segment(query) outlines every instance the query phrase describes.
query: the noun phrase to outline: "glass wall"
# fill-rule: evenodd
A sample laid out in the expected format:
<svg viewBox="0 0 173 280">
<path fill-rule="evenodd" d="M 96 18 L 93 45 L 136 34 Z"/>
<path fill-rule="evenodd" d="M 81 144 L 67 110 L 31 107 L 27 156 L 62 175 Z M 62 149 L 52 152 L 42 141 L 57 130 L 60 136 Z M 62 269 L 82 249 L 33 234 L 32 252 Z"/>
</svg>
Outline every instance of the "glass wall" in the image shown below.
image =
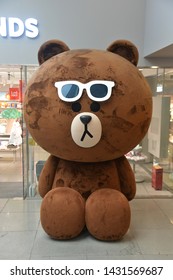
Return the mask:
<svg viewBox="0 0 173 280">
<path fill-rule="evenodd" d="M 24 135 L 23 140 L 23 196 L 26 197 L 34 197 L 38 195 L 37 189 L 38 183 L 39 175 L 44 163 L 48 156 L 48 153 L 46 152 L 39 146 L 37 144 L 33 139 L 26 128 L 25 120 L 23 118 L 23 131 Z M 23 97 L 24 99 L 25 87 L 25 86 L 32 75 L 36 70 L 38 68 L 34 66 L 25 66 L 23 67 L 22 68 L 22 72 L 24 84 L 23 93 Z"/>
<path fill-rule="evenodd" d="M 141 144 L 142 148 L 142 152 L 145 157 L 145 161 L 142 161 L 141 167 L 145 170 L 151 174 L 152 170 L 153 163 L 156 163 L 163 167 L 163 173 L 164 187 L 173 190 L 173 68 L 163 68 L 153 67 L 151 68 L 146 68 L 140 69 L 147 80 L 151 88 L 153 96 L 153 114 L 151 124 L 148 132 Z M 28 134 L 28 149 L 29 159 L 27 166 L 29 166 L 29 174 L 25 177 L 29 178 L 28 185 L 28 195 L 33 196 L 37 195 L 37 185 L 40 172 L 44 163 L 48 156 L 48 153 L 46 152 L 33 141 L 32 137 Z M 158 110 L 160 107 L 160 111 Z"/>
<path fill-rule="evenodd" d="M 0 198 L 23 197 L 23 181 L 22 148 L 22 89 L 21 66 L 0 66 Z"/>
<path fill-rule="evenodd" d="M 28 81 L 36 70 L 38 66 L 23 66 L 1 65 L 0 68 L 0 197 L 33 197 L 38 196 L 37 189 L 39 175 L 43 165 L 49 154 L 39 147 L 29 134 L 26 128 L 25 122 L 23 118 L 23 103 L 25 88 Z M 147 80 L 151 88 L 153 96 L 153 113 L 152 120 L 149 131 L 146 136 L 140 144 L 142 148 L 142 152 L 145 156 L 145 160 L 140 165 L 151 174 L 153 163 L 157 162 L 163 169 L 164 186 L 169 189 L 173 190 L 173 68 L 161 68 L 153 67 L 140 69 Z M 16 144 L 10 143 L 15 146 L 9 146 L 9 140 L 13 124 L 16 120 L 19 121 L 22 128 L 22 143 Z"/>
<path fill-rule="evenodd" d="M 153 112 L 151 124 L 147 135 L 143 142 L 143 152 L 147 155 L 147 159 L 143 166 L 143 167 L 151 172 L 152 165 L 156 163 L 163 168 L 163 179 L 164 187 L 170 189 L 168 190 L 173 190 L 173 68 L 157 68 L 154 67 L 149 69 L 140 69 L 146 78 L 152 90 L 153 96 Z"/>
</svg>

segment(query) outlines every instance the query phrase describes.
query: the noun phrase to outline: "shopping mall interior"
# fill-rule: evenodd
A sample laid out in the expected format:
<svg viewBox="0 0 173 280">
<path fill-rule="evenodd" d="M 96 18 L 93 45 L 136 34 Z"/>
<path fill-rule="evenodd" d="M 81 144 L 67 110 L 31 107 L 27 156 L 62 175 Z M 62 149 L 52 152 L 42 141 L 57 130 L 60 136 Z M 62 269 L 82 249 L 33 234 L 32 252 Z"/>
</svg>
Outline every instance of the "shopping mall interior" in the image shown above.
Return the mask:
<svg viewBox="0 0 173 280">
<path fill-rule="evenodd" d="M 0 0 L 0 261 L 2 259 L 0 275 L 5 267 L 8 275 L 0 278 L 9 279 L 9 271 L 13 266 L 22 268 L 31 267 L 45 268 L 50 267 L 60 267 L 61 262 L 67 266 L 78 266 L 83 259 L 83 268 L 96 266 L 94 260 L 98 260 L 98 264 L 102 266 L 100 272 L 106 266 L 112 267 L 110 277 L 115 278 L 114 268 L 117 264 L 131 272 L 131 267 L 164 267 L 162 275 L 155 275 L 159 279 L 170 279 L 172 271 L 173 250 L 173 104 L 173 1 L 167 0 L 106 0 L 69 1 L 53 0 L 38 0 L 22 1 Z M 39 175 L 44 164 L 49 155 L 33 139 L 26 128 L 23 113 L 23 104 L 26 86 L 38 67 L 38 51 L 45 42 L 54 39 L 58 39 L 65 43 L 70 50 L 83 49 L 91 49 L 106 50 L 116 40 L 128 40 L 136 46 L 139 54 L 138 69 L 145 77 L 151 89 L 153 97 L 153 111 L 151 123 L 147 134 L 143 140 L 132 150 L 128 152 L 126 156 L 134 172 L 137 190 L 134 199 L 129 202 L 131 215 L 129 228 L 123 238 L 115 242 L 101 241 L 93 237 L 85 226 L 80 235 L 72 239 L 64 240 L 56 240 L 50 237 L 44 230 L 40 213 L 43 201 L 38 192 L 38 185 Z M 171 269 L 168 277 L 165 276 L 169 263 Z M 95 279 L 102 274 L 97 274 L 90 278 Z M 72 210 L 71 224 L 75 219 Z M 105 211 L 102 221 L 106 222 Z M 60 220 L 56 218 L 56 223 L 60 224 Z M 84 57 L 80 66 L 82 70 Z M 145 277 L 150 278 L 151 274 Z M 124 222 L 122 218 L 120 224 Z M 116 214 L 115 221 L 118 219 Z"/>
<path fill-rule="evenodd" d="M 23 118 L 22 111 L 22 103 L 25 86 L 28 80 L 33 74 L 37 67 L 28 67 L 6 66 L 0 68 L 0 93 L 2 93 L 0 115 L 0 139 L 1 143 L 0 150 L 0 256 L 1 260 L 50 260 L 124 260 L 158 260 L 172 260 L 173 254 L 172 232 L 173 190 L 173 147 L 172 149 L 173 138 L 172 134 L 173 130 L 172 124 L 173 118 L 172 92 L 173 88 L 173 69 L 162 69 L 154 68 L 140 69 L 148 81 L 152 89 L 153 95 L 153 99 L 159 97 L 159 101 L 161 105 L 162 119 L 158 121 L 157 126 L 154 130 L 154 134 L 157 136 L 158 144 L 152 136 L 153 127 L 141 144 L 127 155 L 135 173 L 137 190 L 135 198 L 130 203 L 131 210 L 132 214 L 130 227 L 126 235 L 118 242 L 101 242 L 92 237 L 85 229 L 78 237 L 71 240 L 62 240 L 59 242 L 50 238 L 44 231 L 40 222 L 40 211 L 41 199 L 37 191 L 37 185 L 39 173 L 43 163 L 47 159 L 48 155 L 42 148 L 38 146 L 27 132 Z M 10 131 L 7 133 L 9 118 L 5 117 L 3 111 L 14 108 L 21 112 L 22 140 L 22 144 L 16 147 L 8 148 Z M 163 180 L 161 188 L 157 189 L 153 188 L 152 183 L 152 173 L 153 163 L 156 167 L 158 163 L 163 170 Z M 23 94 L 16 100 L 9 100 L 10 88 L 20 89 Z M 154 123 L 156 123 L 157 116 L 154 116 Z M 168 117 L 166 117 L 165 111 L 166 109 Z M 151 148 L 149 142 L 151 136 Z M 166 102 L 161 103 L 165 98 Z M 137 160 L 133 160 L 135 156 Z"/>
</svg>

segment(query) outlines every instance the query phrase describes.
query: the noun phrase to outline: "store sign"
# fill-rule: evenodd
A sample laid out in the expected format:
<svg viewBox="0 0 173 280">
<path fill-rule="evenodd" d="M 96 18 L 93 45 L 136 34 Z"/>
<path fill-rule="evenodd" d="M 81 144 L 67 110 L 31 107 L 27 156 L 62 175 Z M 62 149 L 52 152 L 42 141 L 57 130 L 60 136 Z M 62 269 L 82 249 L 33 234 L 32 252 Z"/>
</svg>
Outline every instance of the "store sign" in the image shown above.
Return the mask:
<svg viewBox="0 0 173 280">
<path fill-rule="evenodd" d="M 11 100 L 19 100 L 20 95 L 19 88 L 9 88 L 10 101 Z"/>
<path fill-rule="evenodd" d="M 38 20 L 33 18 L 28 18 L 24 21 L 23 22 L 20 18 L 12 17 L 6 18 L 8 17 L 0 17 L 0 37 L 6 37 L 17 38 L 22 36 L 23 35 L 29 38 L 35 38 L 37 37 L 39 33 L 38 24 Z"/>
</svg>

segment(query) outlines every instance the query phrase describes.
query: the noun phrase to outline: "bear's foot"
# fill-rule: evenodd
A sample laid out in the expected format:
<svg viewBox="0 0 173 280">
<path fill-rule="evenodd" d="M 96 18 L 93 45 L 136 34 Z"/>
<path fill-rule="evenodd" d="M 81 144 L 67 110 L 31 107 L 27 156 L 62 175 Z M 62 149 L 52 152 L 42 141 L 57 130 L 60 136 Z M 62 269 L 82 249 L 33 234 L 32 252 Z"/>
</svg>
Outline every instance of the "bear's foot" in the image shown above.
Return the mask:
<svg viewBox="0 0 173 280">
<path fill-rule="evenodd" d="M 60 187 L 50 190 L 45 196 L 42 202 L 41 207 L 41 223 L 43 228 L 47 234 L 53 238 L 58 239 L 70 239 L 78 236 L 83 229 L 85 225 L 85 204 L 84 200 L 80 194 L 76 191 L 72 189 L 64 187 Z"/>
<path fill-rule="evenodd" d="M 100 240 L 118 240 L 122 238 L 128 230 L 130 223 L 130 216 L 131 218 L 129 203 L 125 196 L 120 192 L 116 190 L 112 189 L 101 189 L 92 193 L 89 197 L 86 202 L 86 225 L 89 232 L 96 238 Z"/>
</svg>

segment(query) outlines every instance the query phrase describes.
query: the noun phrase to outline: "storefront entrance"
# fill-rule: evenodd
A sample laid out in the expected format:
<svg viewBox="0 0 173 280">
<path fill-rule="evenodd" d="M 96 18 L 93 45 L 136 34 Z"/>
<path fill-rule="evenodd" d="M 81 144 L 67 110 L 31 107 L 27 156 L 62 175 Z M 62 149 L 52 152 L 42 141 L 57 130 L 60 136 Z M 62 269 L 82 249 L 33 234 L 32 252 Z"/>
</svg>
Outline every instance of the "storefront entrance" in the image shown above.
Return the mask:
<svg viewBox="0 0 173 280">
<path fill-rule="evenodd" d="M 32 138 L 27 131 L 23 117 L 23 101 L 25 89 L 27 82 L 36 70 L 38 66 L 23 66 L 1 65 L 0 68 L 0 198 L 14 198 L 18 197 L 22 198 L 39 196 L 37 190 L 37 186 L 39 175 L 43 165 L 49 154 L 42 149 Z M 157 161 L 163 168 L 164 189 L 165 188 L 173 193 L 173 150 L 172 146 L 173 140 L 173 130 L 172 126 L 173 120 L 173 69 L 151 69 L 146 68 L 141 70 L 148 81 L 153 93 L 153 98 L 158 99 L 157 101 L 161 102 L 160 109 L 162 113 L 162 118 L 161 114 L 153 116 L 153 123 L 148 134 L 140 145 L 142 150 L 141 151 L 146 157 L 145 161 L 140 162 L 140 167 L 151 175 L 153 161 Z M 12 134 L 18 131 L 21 138 L 16 139 Z M 151 149 L 155 149 L 159 144 L 159 152 L 157 153 Z M 158 109 L 157 103 L 155 108 Z M 21 134 L 19 126 L 21 127 Z M 151 133 L 153 134 L 151 138 Z"/>
<path fill-rule="evenodd" d="M 13 198 L 18 197 L 25 198 L 28 194 L 29 185 L 33 183 L 33 169 L 31 164 L 32 160 L 32 155 L 28 140 L 29 138 L 25 125 L 23 117 L 23 100 L 25 87 L 28 80 L 35 70 L 35 67 L 28 67 L 22 66 L 9 65 L 5 66 L 0 66 L 0 198 Z"/>
</svg>

